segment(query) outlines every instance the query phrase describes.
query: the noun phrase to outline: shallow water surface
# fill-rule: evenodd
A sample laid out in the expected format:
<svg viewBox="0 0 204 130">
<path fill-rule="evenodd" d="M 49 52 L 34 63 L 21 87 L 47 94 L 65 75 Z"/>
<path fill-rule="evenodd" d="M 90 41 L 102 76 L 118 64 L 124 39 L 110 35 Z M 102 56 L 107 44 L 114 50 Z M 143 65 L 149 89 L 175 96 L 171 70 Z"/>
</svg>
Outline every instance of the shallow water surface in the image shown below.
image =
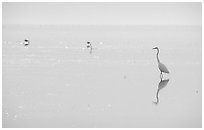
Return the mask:
<svg viewBox="0 0 204 130">
<path fill-rule="evenodd" d="M 201 82 L 201 28 L 185 26 L 171 27 L 144 26 L 140 27 L 136 26 L 73 26 L 13 25 L 5 25 L 3 28 L 3 59 L 2 63 L 3 67 L 3 108 L 2 120 L 3 127 L 201 127 L 202 121 L 202 106 L 201 99 L 202 95 Z M 156 46 L 160 48 L 159 59 L 169 68 L 170 74 L 164 74 L 163 79 L 160 79 L 160 73 L 157 66 L 156 53 L 152 48 Z M 95 48 L 91 55 L 86 47 L 87 40 L 91 42 Z M 21 43 L 25 38 L 29 38 L 31 43 L 26 49 Z"/>
</svg>

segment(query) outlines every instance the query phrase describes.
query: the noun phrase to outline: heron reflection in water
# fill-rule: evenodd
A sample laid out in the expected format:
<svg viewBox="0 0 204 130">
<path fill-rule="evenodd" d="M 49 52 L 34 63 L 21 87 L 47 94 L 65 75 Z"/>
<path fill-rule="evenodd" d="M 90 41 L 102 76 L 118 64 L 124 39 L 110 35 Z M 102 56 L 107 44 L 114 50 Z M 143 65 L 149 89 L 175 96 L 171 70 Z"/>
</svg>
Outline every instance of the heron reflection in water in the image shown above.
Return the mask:
<svg viewBox="0 0 204 130">
<path fill-rule="evenodd" d="M 168 84 L 169 80 L 169 79 L 162 80 L 164 79 L 160 78 L 161 79 L 158 85 L 158 88 L 156 94 L 156 102 L 152 102 L 157 105 L 159 102 L 159 93 L 161 89 L 162 89 Z"/>
</svg>

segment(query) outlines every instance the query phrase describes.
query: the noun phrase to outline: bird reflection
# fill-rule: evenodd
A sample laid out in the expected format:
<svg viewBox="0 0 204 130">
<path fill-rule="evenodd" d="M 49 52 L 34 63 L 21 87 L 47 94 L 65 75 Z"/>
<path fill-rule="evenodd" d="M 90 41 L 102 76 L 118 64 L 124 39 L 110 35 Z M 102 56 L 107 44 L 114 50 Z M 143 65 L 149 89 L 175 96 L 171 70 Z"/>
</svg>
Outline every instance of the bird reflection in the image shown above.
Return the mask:
<svg viewBox="0 0 204 130">
<path fill-rule="evenodd" d="M 158 88 L 156 94 L 156 101 L 154 102 L 153 103 L 157 105 L 159 102 L 159 91 L 162 89 L 168 84 L 169 80 L 170 79 L 165 79 L 165 80 L 160 77 L 161 80 L 160 81 L 158 85 Z"/>
</svg>

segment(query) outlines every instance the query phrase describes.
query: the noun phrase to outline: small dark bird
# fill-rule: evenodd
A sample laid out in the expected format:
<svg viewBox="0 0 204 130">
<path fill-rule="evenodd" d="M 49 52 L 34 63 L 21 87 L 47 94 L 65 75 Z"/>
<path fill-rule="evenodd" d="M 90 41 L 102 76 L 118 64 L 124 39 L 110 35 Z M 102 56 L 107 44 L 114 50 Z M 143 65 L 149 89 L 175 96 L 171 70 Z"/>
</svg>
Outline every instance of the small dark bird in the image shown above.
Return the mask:
<svg viewBox="0 0 204 130">
<path fill-rule="evenodd" d="M 90 48 L 91 46 L 90 42 L 87 42 L 87 48 Z"/>
<path fill-rule="evenodd" d="M 93 50 L 92 45 L 90 42 L 87 42 L 87 48 L 90 48 L 90 55 L 92 52 L 92 48 Z"/>
<path fill-rule="evenodd" d="M 23 45 L 27 47 L 30 43 L 31 42 L 27 39 L 25 39 L 23 44 L 25 44 Z"/>
</svg>

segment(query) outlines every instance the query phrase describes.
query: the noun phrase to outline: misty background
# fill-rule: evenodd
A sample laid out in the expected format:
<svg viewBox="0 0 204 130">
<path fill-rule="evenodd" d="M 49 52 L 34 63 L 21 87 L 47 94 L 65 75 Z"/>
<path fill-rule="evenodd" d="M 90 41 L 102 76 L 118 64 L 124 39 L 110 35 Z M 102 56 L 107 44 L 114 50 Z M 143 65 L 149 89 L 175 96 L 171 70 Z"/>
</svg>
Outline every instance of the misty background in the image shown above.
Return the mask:
<svg viewBox="0 0 204 130">
<path fill-rule="evenodd" d="M 3 16 L 3 24 L 85 24 L 92 25 L 99 24 L 124 25 L 197 25 L 201 26 L 202 23 L 201 18 L 202 12 L 201 3 L 197 2 L 198 3 L 187 2 L 183 3 L 175 2 L 177 3 L 166 2 L 162 3 L 158 2 L 153 3 L 149 2 L 142 3 L 138 2 L 121 2 L 95 3 L 90 2 L 80 3 L 81 2 L 75 3 L 70 2 L 66 3 L 61 2 L 59 3 L 42 3 L 44 2 L 36 3 L 26 3 L 22 2 L 18 3 L 7 3 L 3 2 Z"/>
</svg>

